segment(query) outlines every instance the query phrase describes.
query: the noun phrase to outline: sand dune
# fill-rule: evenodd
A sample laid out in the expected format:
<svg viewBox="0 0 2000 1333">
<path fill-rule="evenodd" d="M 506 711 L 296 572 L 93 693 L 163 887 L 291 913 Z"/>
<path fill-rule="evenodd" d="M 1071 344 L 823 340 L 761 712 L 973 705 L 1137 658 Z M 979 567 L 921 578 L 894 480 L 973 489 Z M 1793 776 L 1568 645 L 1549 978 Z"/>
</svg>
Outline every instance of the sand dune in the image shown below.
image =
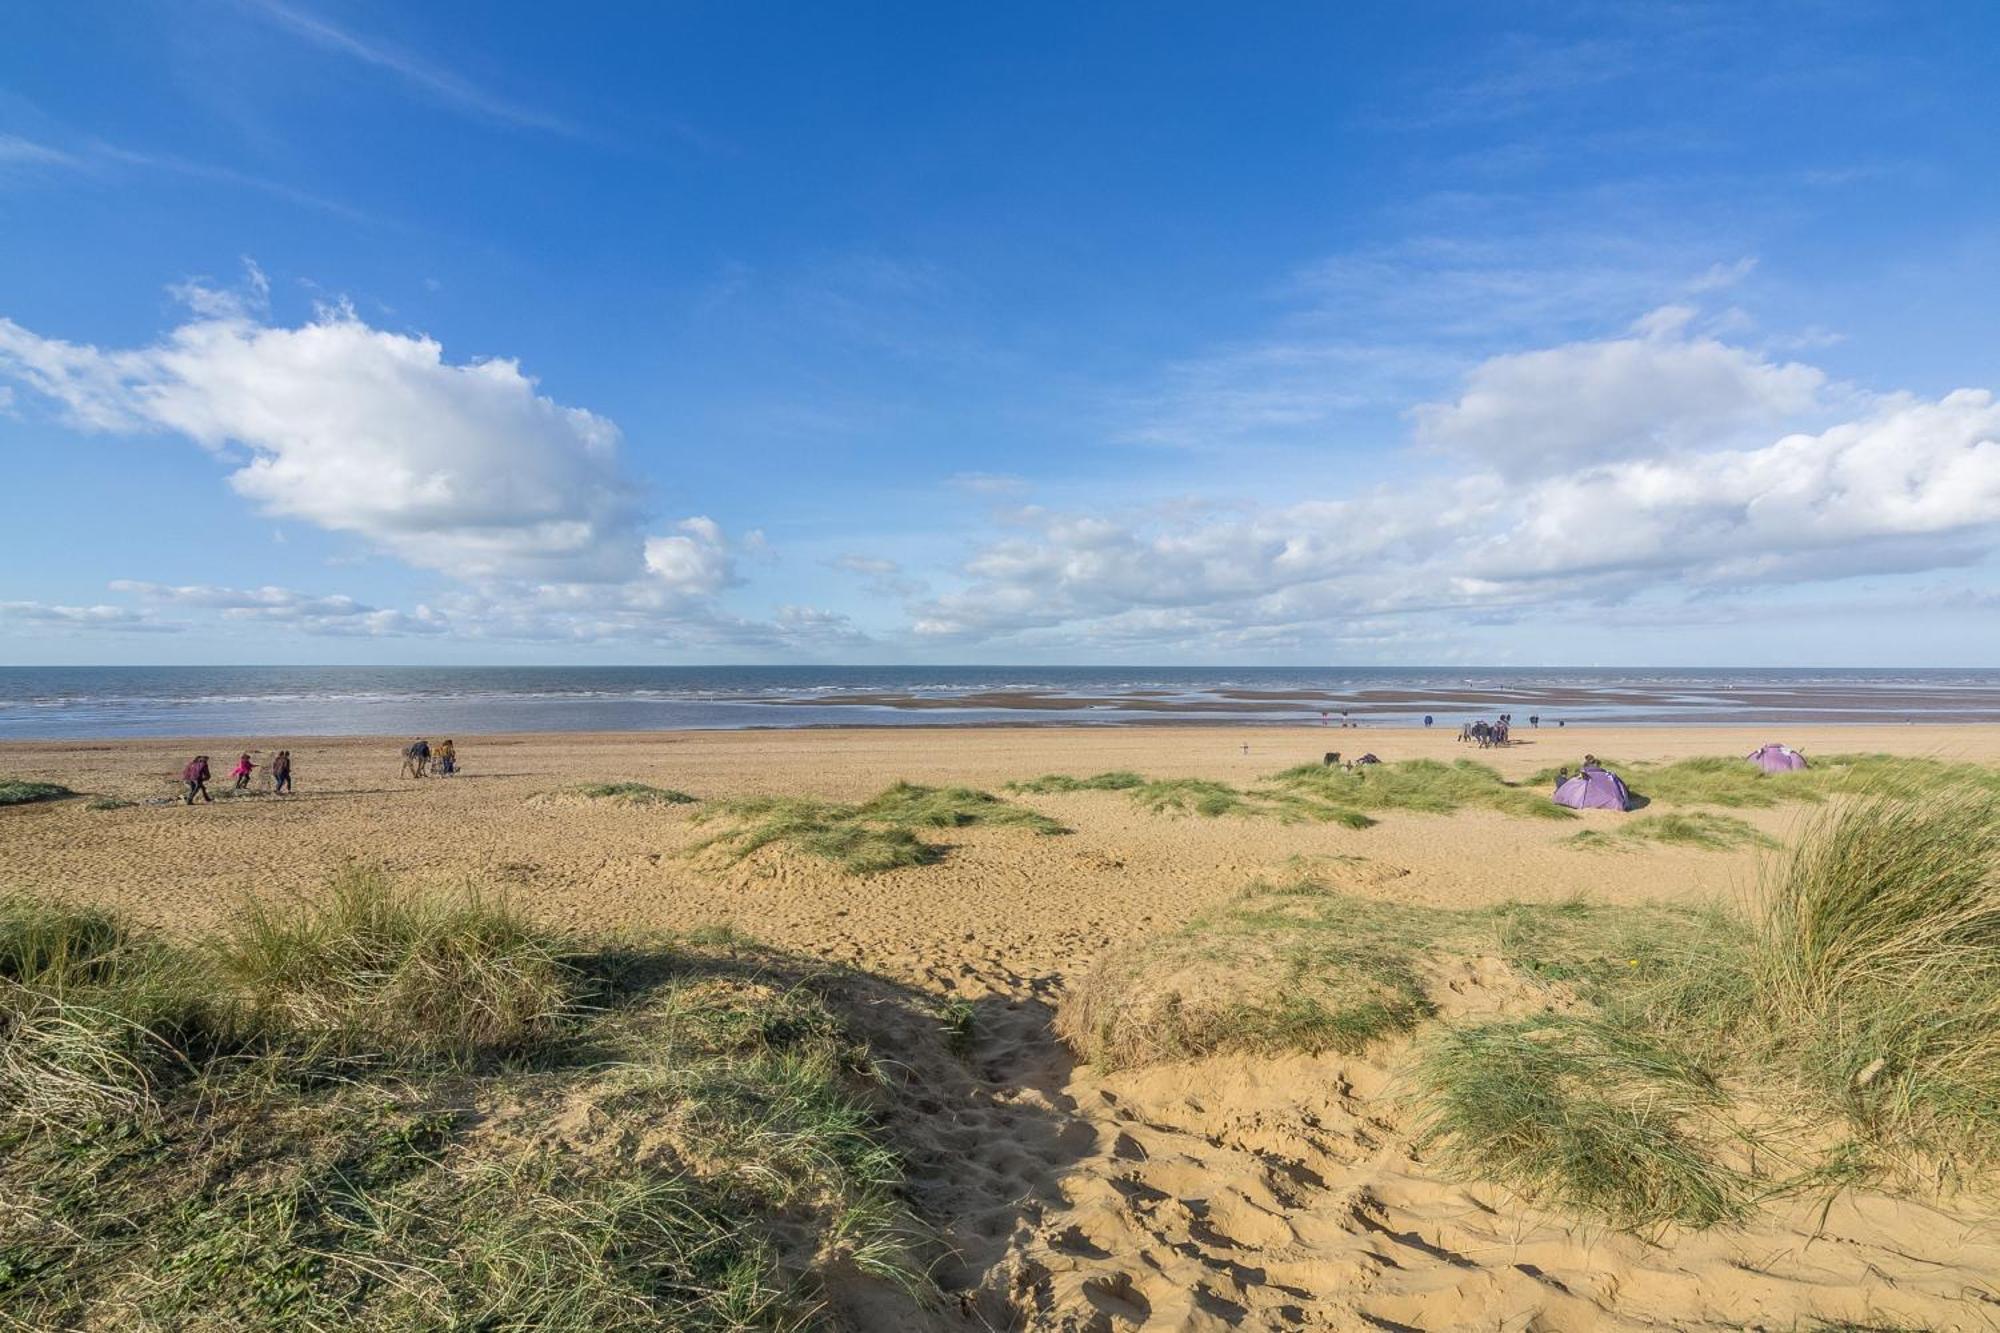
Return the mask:
<svg viewBox="0 0 2000 1333">
<path fill-rule="evenodd" d="M 1387 813 L 1373 829 L 1148 814 L 1108 791 L 1018 798 L 1074 829 L 1062 838 L 1011 828 L 945 830 L 939 863 L 857 880 L 815 860 L 769 850 L 735 864 L 689 852 L 704 835 L 690 808 L 547 798 L 576 783 L 636 779 L 709 797 L 781 792 L 857 800 L 896 779 L 989 788 L 1044 773 L 1119 770 L 1240 782 L 1332 751 L 1487 760 L 1513 778 L 1594 751 L 1632 761 L 1745 752 L 1767 736 L 1728 728 L 1531 731 L 1512 749 L 1477 753 L 1434 731 L 1138 727 L 459 737 L 466 775 L 445 782 L 398 779 L 395 740 L 284 741 L 297 755 L 298 798 L 256 796 L 191 809 L 163 803 L 192 742 L 0 745 L 0 772 L 143 803 L 93 812 L 80 800 L 0 811 L 0 885 L 114 904 L 168 931 L 198 931 L 239 898 L 314 894 L 332 867 L 363 860 L 417 881 L 479 884 L 562 926 L 686 929 L 725 921 L 769 943 L 979 1002 L 976 1043 L 945 1114 L 910 1119 L 913 1194 L 954 1244 L 939 1279 L 960 1303 L 908 1327 L 1157 1328 L 1618 1328 L 1874 1326 L 2000 1328 L 2000 1213 L 1975 1199 L 1911 1201 L 1864 1193 L 1775 1205 L 1749 1226 L 1655 1240 L 1593 1229 L 1524 1206 L 1497 1188 L 1448 1180 L 1421 1160 L 1393 1097 L 1394 1048 L 1359 1057 L 1227 1059 L 1106 1074 L 1074 1065 L 1049 1023 L 1062 987 L 1114 944 L 1177 925 L 1299 856 L 1361 856 L 1408 873 L 1356 879 L 1352 891 L 1446 907 L 1584 894 L 1612 903 L 1736 894 L 1752 882 L 1756 854 L 1647 846 L 1613 856 L 1581 854 L 1561 841 L 1579 827 L 1469 810 L 1448 817 Z M 2000 760 L 2000 727 L 1803 728 L 1775 737 L 1806 748 Z M 1506 975 L 1473 973 L 1449 982 L 1465 1006 L 1532 1003 Z M 1736 812 L 1781 841 L 1798 831 L 1800 807 Z M 198 742 L 213 757 L 241 749 L 226 738 Z"/>
</svg>

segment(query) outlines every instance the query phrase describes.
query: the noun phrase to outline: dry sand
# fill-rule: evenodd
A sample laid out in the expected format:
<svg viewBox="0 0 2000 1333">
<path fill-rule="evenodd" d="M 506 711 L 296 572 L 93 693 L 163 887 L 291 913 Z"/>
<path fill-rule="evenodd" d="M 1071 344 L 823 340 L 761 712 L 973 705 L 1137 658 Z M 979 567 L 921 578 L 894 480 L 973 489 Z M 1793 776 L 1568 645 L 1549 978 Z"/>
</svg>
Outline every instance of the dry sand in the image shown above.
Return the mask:
<svg viewBox="0 0 2000 1333">
<path fill-rule="evenodd" d="M 1408 871 L 1375 890 L 1398 899 L 1453 906 L 1587 894 L 1614 903 L 1739 893 L 1753 880 L 1755 856 L 1661 847 L 1597 856 L 1560 845 L 1578 827 L 1469 811 L 1449 817 L 1389 813 L 1370 830 L 1143 814 L 1116 792 L 1020 798 L 1075 829 L 1067 838 L 1003 828 L 951 831 L 943 861 L 862 881 L 813 861 L 767 851 L 736 867 L 686 855 L 701 835 L 687 810 L 548 798 L 572 783 L 635 780 L 709 796 L 772 792 L 860 798 L 897 779 L 998 789 L 1011 780 L 1117 769 L 1239 782 L 1337 750 L 1391 758 L 1475 756 L 1516 777 L 1593 752 L 1632 761 L 1744 752 L 1773 737 L 1814 752 L 1871 751 L 2000 762 L 2000 727 L 1716 728 L 1527 730 L 1511 749 L 1477 752 L 1441 730 L 1139 727 L 884 729 L 458 738 L 464 775 L 415 783 L 397 776 L 399 740 L 260 740 L 258 760 L 287 744 L 296 757 L 298 796 L 90 811 L 79 800 L 0 811 L 0 886 L 110 903 L 168 931 L 197 931 L 246 896 L 312 895 L 343 862 L 379 864 L 412 881 L 479 884 L 562 926 L 686 928 L 726 922 L 770 943 L 978 1002 L 977 1095 L 916 1129 L 915 1190 L 959 1250 L 939 1275 L 964 1301 L 922 1328 L 1016 1321 L 1033 1328 L 1810 1328 L 1818 1318 L 1897 1327 L 2000 1329 L 2000 1223 L 1991 1207 L 1847 1194 L 1824 1216 L 1807 1204 L 1772 1209 L 1753 1226 L 1653 1242 L 1572 1224 L 1525 1207 L 1496 1188 L 1441 1180 L 1420 1162 L 1385 1090 L 1394 1053 L 1277 1061 L 1223 1060 L 1110 1075 L 1072 1067 L 1047 1024 L 1061 987 L 1112 943 L 1175 925 L 1298 855 L 1353 854 Z M 147 802 L 170 796 L 172 776 L 198 747 L 226 775 L 242 741 L 0 744 L 0 776 L 56 781 L 81 791 Z M 1738 814 L 1782 840 L 1807 816 L 1784 807 Z M 1509 1003 L 1505 979 L 1466 977 L 1467 1005 Z"/>
</svg>

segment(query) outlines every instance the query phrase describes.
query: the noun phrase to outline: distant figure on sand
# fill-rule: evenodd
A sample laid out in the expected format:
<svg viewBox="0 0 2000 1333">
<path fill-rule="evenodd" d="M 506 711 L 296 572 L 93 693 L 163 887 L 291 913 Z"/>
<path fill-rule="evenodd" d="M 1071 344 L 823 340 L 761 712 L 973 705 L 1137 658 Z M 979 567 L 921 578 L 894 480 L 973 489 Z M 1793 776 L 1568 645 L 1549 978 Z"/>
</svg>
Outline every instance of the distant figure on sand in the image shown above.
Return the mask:
<svg viewBox="0 0 2000 1333">
<path fill-rule="evenodd" d="M 292 791 L 292 776 L 291 757 L 288 750 L 281 750 L 276 753 L 269 769 L 274 780 L 274 794 L 285 794 Z"/>
<path fill-rule="evenodd" d="M 248 788 L 255 766 L 248 752 L 241 754 L 238 762 L 232 771 L 233 784 L 232 791 L 243 791 Z"/>
<path fill-rule="evenodd" d="M 198 755 L 184 767 L 181 775 L 187 789 L 184 799 L 186 804 L 191 806 L 198 794 L 205 802 L 212 803 L 212 798 L 206 790 L 206 783 L 211 775 L 207 755 Z"/>
<path fill-rule="evenodd" d="M 425 776 L 431 757 L 431 749 L 426 739 L 419 739 L 404 748 L 402 774 L 406 777 L 421 778 Z"/>
<path fill-rule="evenodd" d="M 1426 714 L 1423 719 L 1423 725 L 1427 728 L 1432 727 L 1434 720 L 1433 715 Z"/>
<path fill-rule="evenodd" d="M 452 776 L 456 771 L 455 745 L 452 739 L 446 739 L 440 745 L 435 756 L 435 771 L 441 776 Z"/>
</svg>

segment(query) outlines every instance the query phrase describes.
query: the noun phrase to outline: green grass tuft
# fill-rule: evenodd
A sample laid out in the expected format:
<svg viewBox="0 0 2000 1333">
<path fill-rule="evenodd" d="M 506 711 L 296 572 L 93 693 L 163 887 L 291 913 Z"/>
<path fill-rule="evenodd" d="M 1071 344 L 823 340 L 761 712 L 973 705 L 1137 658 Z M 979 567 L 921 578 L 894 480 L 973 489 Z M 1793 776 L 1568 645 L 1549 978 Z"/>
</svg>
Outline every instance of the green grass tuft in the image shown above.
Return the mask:
<svg viewBox="0 0 2000 1333">
<path fill-rule="evenodd" d="M 1918 799 L 1956 792 L 1971 796 L 2000 796 L 2000 767 L 1878 754 L 1838 754 L 1812 759 L 1810 768 L 1769 774 L 1740 757 L 1706 756 L 1660 764 L 1629 763 L 1600 759 L 1600 764 L 1619 773 L 1635 796 L 1671 805 L 1703 805 L 1727 808 L 1768 808 L 1787 803 L 1820 803 L 1834 796 Z M 1552 786 L 1558 769 L 1545 768 L 1528 779 L 1530 786 Z"/>
<path fill-rule="evenodd" d="M 1427 1043 L 1413 1071 L 1423 1091 L 1416 1105 L 1429 1126 L 1428 1137 L 1447 1163 L 1483 1176 L 1503 1180 L 1540 1204 L 1606 1219 L 1620 1227 L 1650 1227 L 1665 1223 L 1697 1228 L 1740 1217 L 1755 1198 L 1756 1186 L 1749 1177 L 1726 1164 L 1715 1142 L 1731 1136 L 1718 1111 L 1722 1098 L 1701 1069 L 1628 1027 L 1585 1019 L 1547 1016 L 1443 1030 Z"/>
<path fill-rule="evenodd" d="M 1063 835 L 1069 830 L 1054 819 L 986 793 L 963 787 L 930 788 L 899 781 L 863 803 L 851 804 L 796 797 L 758 796 L 717 802 L 697 814 L 698 823 L 724 819 L 731 826 L 693 848 L 697 853 L 715 848 L 737 862 L 766 847 L 775 846 L 835 863 L 846 873 L 865 876 L 939 860 L 944 849 L 919 837 L 918 831 L 977 826 L 1021 827 L 1043 836 Z"/>
<path fill-rule="evenodd" d="M 699 798 L 677 790 L 664 788 L 638 782 L 626 781 L 583 785 L 567 789 L 575 795 L 590 800 L 612 801 L 639 806 L 696 804 Z"/>
<path fill-rule="evenodd" d="M 901 1202 L 902 1164 L 881 1131 L 882 1062 L 844 1017 L 900 1003 L 908 1031 L 928 1031 L 924 1004 L 819 974 L 782 975 L 740 955 L 716 962 L 634 946 L 592 956 L 578 940 L 541 935 L 467 899 L 427 902 L 366 876 L 348 876 L 322 908 L 279 919 L 254 916 L 209 939 L 173 946 L 99 912 L 8 898 L 0 907 L 0 1222 L 0 1303 L 9 1326 L 549 1330 L 794 1330 L 812 1323 L 831 1275 L 863 1274 L 906 1292 L 914 1319 L 927 1295 L 919 1249 L 930 1244 Z M 514 1045 L 507 1060 L 462 1061 L 447 1046 L 495 1034 L 490 1020 L 540 960 L 574 958 L 597 984 L 592 1007 L 569 1003 L 560 1040 Z M 133 1061 L 150 1049 L 172 1057 L 136 1072 L 45 1060 L 47 1029 L 97 1021 L 123 1044 L 98 1047 Z M 442 1009 L 429 987 L 445 976 L 479 1000 Z M 322 1036 L 330 1022 L 350 1038 L 330 1063 Z M 205 1043 L 180 1007 L 208 1005 Z M 397 991 L 403 1008 L 378 1004 L 377 991 Z"/>
<path fill-rule="evenodd" d="M 1335 766 L 1301 765 L 1266 778 L 1266 787 L 1306 799 L 1364 811 L 1402 810 L 1423 813 L 1451 813 L 1467 807 L 1491 809 L 1515 816 L 1561 820 L 1575 817 L 1573 812 L 1552 802 L 1545 789 L 1528 789 L 1508 783 L 1492 767 L 1466 759 L 1450 763 L 1423 759 L 1360 766 L 1351 770 Z"/>
<path fill-rule="evenodd" d="M 1692 847 L 1707 850 L 1728 850 L 1741 847 L 1774 848 L 1779 844 L 1741 819 L 1698 812 L 1638 816 L 1622 822 L 1615 829 L 1588 829 L 1562 840 L 1566 845 L 1585 850 L 1612 851 L 1628 850 L 1647 842 Z"/>
<path fill-rule="evenodd" d="M 1083 791 L 1126 791 L 1146 785 L 1146 779 L 1134 772 L 1121 770 L 1101 773 L 1090 777 L 1079 777 L 1057 774 L 1048 774 L 1029 780 L 1008 784 L 1007 790 L 1029 794 L 1069 793 Z"/>
<path fill-rule="evenodd" d="M 1356 810 L 1308 799 L 1289 791 L 1246 791 L 1218 781 L 1192 778 L 1150 780 L 1130 771 L 1113 771 L 1085 779 L 1053 774 L 1009 785 L 1009 790 L 1028 793 L 1063 793 L 1083 791 L 1122 791 L 1140 808 L 1154 814 L 1191 815 L 1212 818 L 1230 816 L 1273 819 L 1286 823 L 1329 822 L 1352 828 L 1366 828 L 1375 822 Z"/>
<path fill-rule="evenodd" d="M 64 798 L 76 795 L 71 789 L 57 784 L 19 780 L 0 780 L 0 806 L 32 803 Z"/>
<path fill-rule="evenodd" d="M 580 996 L 580 977 L 560 956 L 558 943 L 505 906 L 471 894 L 450 898 L 401 891 L 380 872 L 356 868 L 335 876 L 322 900 L 287 911 L 251 903 L 213 946 L 219 974 L 260 1019 L 352 1047 L 408 1046 L 424 1051 L 461 1054 L 523 1050 L 546 1037 L 572 1015 Z"/>
<path fill-rule="evenodd" d="M 1465 911 L 1429 908 L 1342 893 L 1310 878 L 1282 884 L 1259 884 L 1180 929 L 1115 950 L 1067 994 L 1058 1016 L 1059 1031 L 1084 1058 L 1108 1068 L 1188 1058 L 1224 1051 L 1357 1051 L 1374 1041 L 1411 1031 L 1434 1012 L 1423 975 L 1427 958 L 1498 954 L 1528 977 L 1587 988 L 1626 980 L 1696 921 L 1699 914 L 1675 909 L 1615 909 L 1574 901 L 1549 904 L 1512 903 Z"/>
<path fill-rule="evenodd" d="M 136 803 L 127 799 L 105 796 L 99 796 L 90 800 L 85 807 L 89 811 L 99 812 L 130 808 L 134 807 Z"/>
<path fill-rule="evenodd" d="M 1791 1054 L 1802 1076 L 1828 1109 L 1846 1113 L 1874 1139 L 1897 1151 L 1986 1166 L 2000 1159 L 2000 802 L 1990 800 L 1946 803 L 1879 802 L 1837 813 L 1810 832 L 1795 855 L 1766 884 L 1752 975 L 1773 1042 Z"/>
<path fill-rule="evenodd" d="M 1989 1171 L 2000 1159 L 2000 803 L 1978 800 L 1851 803 L 1826 815 L 1766 877 L 1748 919 L 1715 917 L 1679 938 L 1637 945 L 1626 969 L 1602 969 L 1583 978 L 1591 1010 L 1552 1034 L 1546 1022 L 1488 1024 L 1437 1035 L 1418 1064 L 1419 1099 L 1433 1137 L 1460 1169 L 1506 1182 L 1533 1196 L 1626 1225 L 1704 1225 L 1733 1215 L 1755 1197 L 1883 1174 L 1935 1182 Z M 1773 1147 L 1773 1126 L 1810 1149 Z"/>
</svg>

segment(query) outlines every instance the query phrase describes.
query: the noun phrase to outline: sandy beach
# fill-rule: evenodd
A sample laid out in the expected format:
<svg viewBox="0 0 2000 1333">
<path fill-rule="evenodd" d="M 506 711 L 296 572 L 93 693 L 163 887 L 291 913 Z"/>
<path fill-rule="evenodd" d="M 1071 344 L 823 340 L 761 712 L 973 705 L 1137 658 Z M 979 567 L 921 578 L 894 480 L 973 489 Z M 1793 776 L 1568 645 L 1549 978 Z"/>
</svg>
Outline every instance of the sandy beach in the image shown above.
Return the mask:
<svg viewBox="0 0 2000 1333">
<path fill-rule="evenodd" d="M 197 749 L 213 756 L 220 788 L 241 741 L 20 742 L 0 746 L 0 773 L 138 803 L 101 811 L 77 799 L 0 811 L 0 886 L 112 905 L 168 932 L 197 933 L 243 899 L 310 897 L 345 863 L 381 865 L 408 882 L 477 886 L 564 928 L 688 930 L 722 923 L 783 949 L 995 1007 L 978 1055 L 993 1107 L 982 1125 L 928 1129 L 985 1163 L 972 1180 L 916 1179 L 958 1251 L 940 1280 L 1026 1314 L 1027 1326 L 1112 1328 L 1805 1326 L 1808 1318 L 1913 1318 L 1923 1327 L 1993 1327 L 2000 1244 L 1990 1212 L 1851 1194 L 1822 1222 L 1805 1205 L 1666 1247 L 1573 1224 L 1431 1175 L 1398 1135 L 1388 1064 L 1369 1058 L 1231 1059 L 1106 1076 L 1073 1064 L 1048 1029 L 1063 987 L 1116 944 L 1178 925 L 1303 857 L 1360 858 L 1382 872 L 1353 876 L 1350 891 L 1448 908 L 1585 895 L 1602 902 L 1686 901 L 1741 893 L 1754 882 L 1760 854 L 1651 845 L 1599 856 L 1563 844 L 1578 827 L 1471 809 L 1447 816 L 1387 812 L 1374 828 L 1148 814 L 1112 791 L 1016 797 L 1073 830 L 1058 838 L 1005 827 L 946 831 L 941 861 L 864 879 L 776 850 L 731 865 L 689 851 L 705 835 L 687 806 L 630 806 L 563 795 L 574 784 L 637 780 L 710 798 L 768 792 L 859 799 L 898 779 L 1001 791 L 1010 781 L 1117 769 L 1242 783 L 1325 754 L 1481 759 L 1512 779 L 1592 753 L 1630 762 L 1743 753 L 1774 737 L 1817 754 L 1861 751 L 2000 762 L 2000 727 L 1652 728 L 1529 729 L 1509 748 L 1478 751 L 1442 729 L 1131 726 L 458 736 L 462 775 L 414 782 L 398 775 L 400 739 L 261 739 L 259 764 L 282 745 L 295 754 L 298 794 L 172 804 L 175 772 Z M 1780 842 L 1795 836 L 1810 807 L 1736 811 Z M 1064 1150 L 1024 1155 L 1016 1129 L 1031 1123 Z M 1280 1155 L 1305 1174 L 1274 1175 Z M 1586 828 L 1622 817 L 1586 811 Z M 1806 1246 L 1826 1226 L 1837 1243 Z"/>
<path fill-rule="evenodd" d="M 1088 963 L 1109 943 L 1175 924 L 1298 855 L 1359 854 L 1404 868 L 1397 896 L 1446 907 L 1585 892 L 1616 902 L 1731 892 L 1753 873 L 1755 856 L 1655 846 L 1616 857 L 1582 857 L 1559 842 L 1575 829 L 1470 809 L 1450 816 L 1392 814 L 1372 829 L 1146 815 L 1107 792 L 1025 797 L 1076 831 L 1054 840 L 1005 829 L 957 831 L 942 863 L 863 881 L 806 860 L 771 857 L 723 868 L 682 855 L 701 836 L 686 811 L 550 799 L 572 784 L 634 780 L 715 798 L 769 792 L 858 799 L 895 780 L 993 789 L 1050 772 L 1084 775 L 1114 769 L 1242 783 L 1333 751 L 1387 759 L 1477 757 L 1513 779 L 1593 753 L 1632 762 L 1748 752 L 1765 733 L 1735 728 L 1603 728 L 1525 731 L 1506 749 L 1478 750 L 1441 729 L 1037 727 L 459 736 L 464 773 L 448 781 L 400 779 L 397 738 L 8 743 L 0 748 L 5 773 L 143 803 L 175 794 L 174 775 L 197 748 L 215 757 L 218 790 L 236 753 L 252 747 L 260 763 L 282 745 L 296 755 L 297 798 L 88 811 L 80 801 L 10 810 L 0 817 L 0 883 L 114 904 L 169 930 L 195 930 L 243 897 L 310 894 L 334 868 L 359 860 L 418 880 L 479 885 L 566 926 L 682 929 L 722 923 L 811 955 L 950 986 L 993 965 L 1014 976 L 1060 976 Z M 2000 726 L 1794 728 L 1785 739 L 1809 752 L 1871 751 L 1991 762 L 2000 759 Z M 1805 815 L 1798 806 L 1743 813 L 1762 830 L 1781 837 Z"/>
</svg>

